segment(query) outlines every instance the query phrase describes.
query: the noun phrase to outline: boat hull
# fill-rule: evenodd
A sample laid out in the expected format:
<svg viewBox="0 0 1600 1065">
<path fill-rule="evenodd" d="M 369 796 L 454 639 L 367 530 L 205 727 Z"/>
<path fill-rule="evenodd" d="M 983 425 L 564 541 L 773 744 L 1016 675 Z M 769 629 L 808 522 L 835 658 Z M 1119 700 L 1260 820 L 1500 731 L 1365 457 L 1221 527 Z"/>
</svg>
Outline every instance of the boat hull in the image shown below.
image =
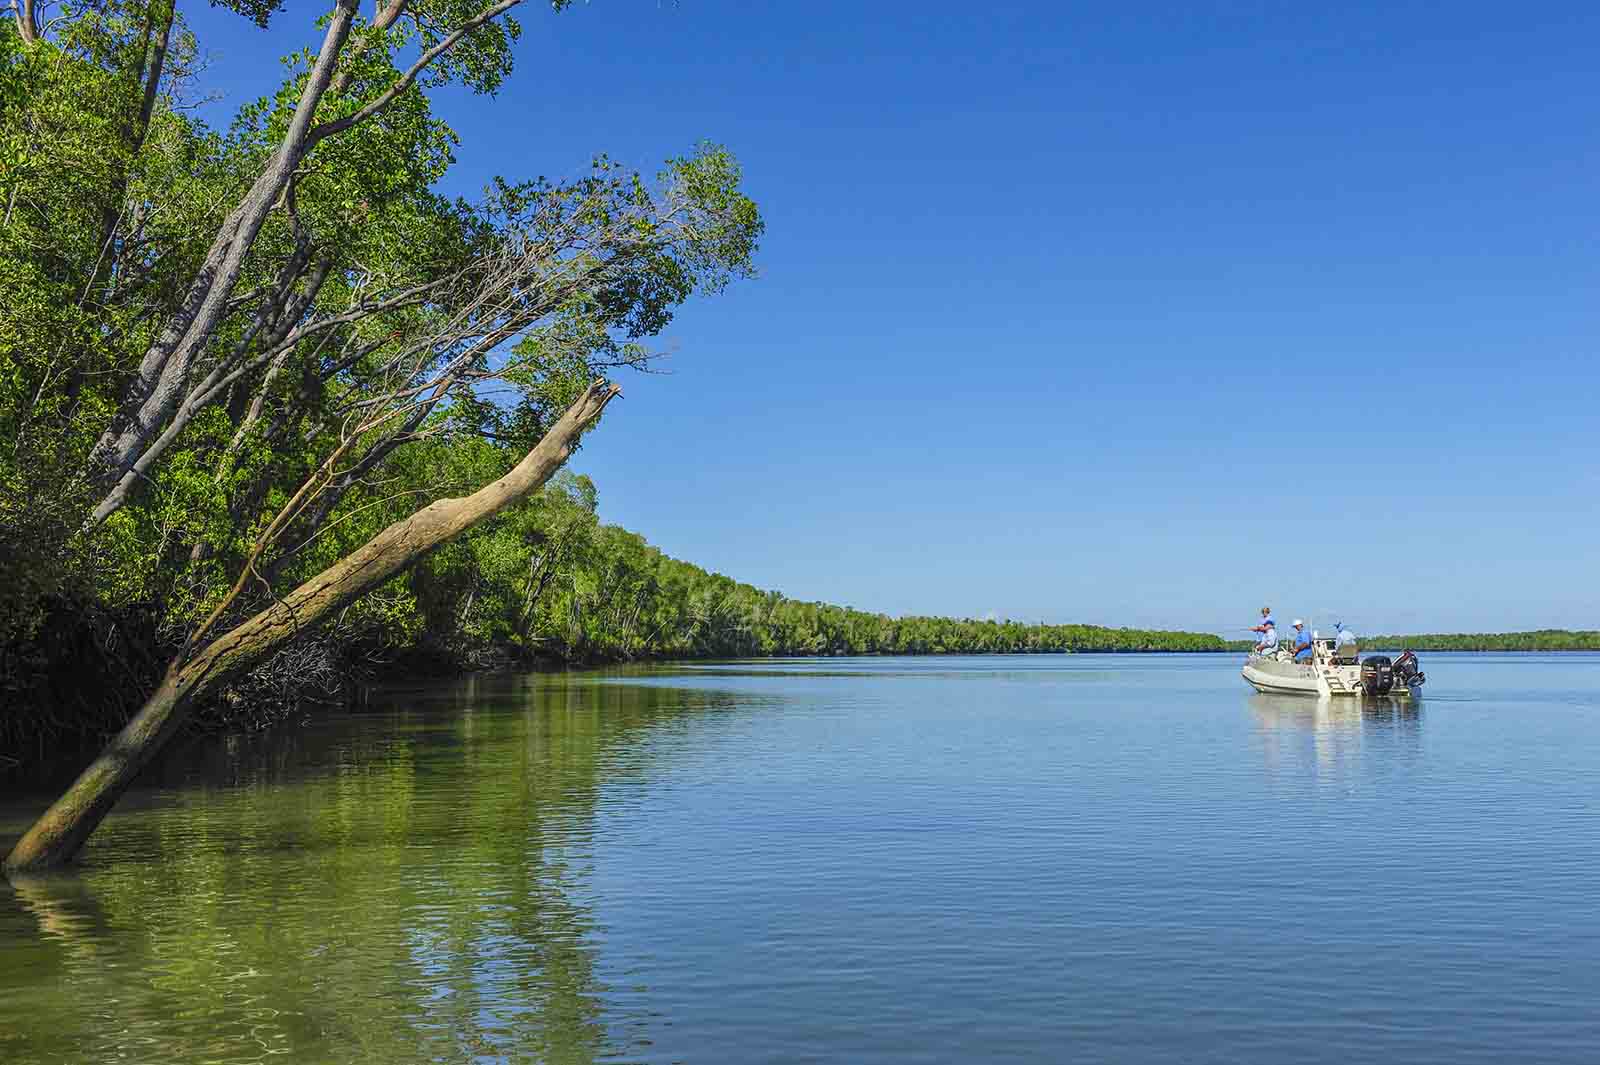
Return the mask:
<svg viewBox="0 0 1600 1065">
<path fill-rule="evenodd" d="M 1320 655 L 1315 663 L 1299 663 L 1274 657 L 1262 657 L 1252 653 L 1243 665 L 1242 678 L 1257 691 L 1268 694 L 1350 698 L 1410 698 L 1413 693 L 1403 684 L 1398 684 L 1386 695 L 1368 696 L 1361 683 L 1361 668 L 1359 664 L 1339 664 Z"/>
<path fill-rule="evenodd" d="M 1300 664 L 1273 659 L 1265 659 L 1252 655 L 1246 662 L 1242 671 L 1243 679 L 1257 691 L 1272 694 L 1317 696 L 1321 694 L 1313 667 L 1309 664 Z"/>
</svg>

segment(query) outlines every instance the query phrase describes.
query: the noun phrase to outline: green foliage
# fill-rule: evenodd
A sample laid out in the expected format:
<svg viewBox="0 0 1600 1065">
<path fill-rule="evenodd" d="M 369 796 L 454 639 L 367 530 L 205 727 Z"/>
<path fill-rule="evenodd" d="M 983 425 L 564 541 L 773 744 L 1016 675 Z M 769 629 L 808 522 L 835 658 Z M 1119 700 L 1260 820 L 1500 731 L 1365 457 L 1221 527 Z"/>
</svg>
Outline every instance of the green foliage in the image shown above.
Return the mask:
<svg viewBox="0 0 1600 1065">
<path fill-rule="evenodd" d="M 1363 638 L 1360 642 L 1363 649 L 1410 649 L 1420 651 L 1600 651 L 1600 631 L 1584 630 L 1546 629 L 1525 632 L 1462 634 L 1384 635 Z"/>
<path fill-rule="evenodd" d="M 266 28 L 271 18 L 284 5 L 284 0 L 210 0 L 211 6 L 225 8 L 233 11 L 248 19 L 261 28 Z"/>
<path fill-rule="evenodd" d="M 1397 650 L 1483 652 L 1545 652 L 1600 651 L 1600 631 L 1590 630 L 1547 629 L 1522 632 L 1460 634 L 1379 635 L 1359 638 L 1361 651 Z M 1254 641 L 1228 641 L 1228 650 L 1246 651 L 1254 646 Z"/>
<path fill-rule="evenodd" d="M 80 720 L 39 677 L 112 674 L 131 617 L 156 669 L 217 609 L 221 626 L 252 613 L 427 503 L 470 492 L 509 470 L 596 375 L 649 358 L 648 344 L 687 299 L 751 274 L 762 223 L 731 154 L 711 144 L 672 160 L 654 182 L 603 159 L 574 181 L 496 179 L 476 202 L 443 197 L 435 188 L 453 164 L 457 135 L 433 113 L 428 89 L 447 83 L 492 94 L 509 74 L 519 25 L 502 16 L 479 25 L 477 0 L 419 0 L 360 12 L 312 119 L 320 134 L 304 141 L 284 185 L 265 184 L 307 88 L 313 51 L 288 56 L 278 90 L 243 107 L 225 128 L 209 128 L 188 104 L 197 45 L 168 0 L 94 0 L 59 10 L 43 40 L 27 43 L 0 18 L 0 433 L 0 661 L 24 664 L 5 689 L 7 722 L 30 716 L 47 733 Z M 540 595 L 524 606 L 516 580 L 538 538 L 590 552 L 594 486 L 577 479 L 533 509 L 497 524 L 506 535 L 449 546 L 415 577 L 402 578 L 349 608 L 332 628 L 333 643 L 378 653 L 437 640 L 493 645 L 534 640 Z M 116 454 L 112 480 L 138 461 L 123 496 L 107 496 L 107 447 L 131 424 L 151 424 L 153 435 Z M 260 24 L 282 16 L 278 0 L 225 0 L 223 5 Z M 176 366 L 174 401 L 144 420 L 143 404 L 166 380 L 163 359 Z M 196 294 L 226 296 L 220 317 L 188 332 Z M 402 79 L 420 54 L 472 26 L 411 83 Z M 242 248 L 224 290 L 203 288 L 220 270 L 218 249 Z M 561 629 L 579 647 L 598 640 L 580 610 Z M 237 246 L 233 237 L 252 203 L 250 238 Z M 181 361 L 163 335 L 188 337 Z M 96 730 L 116 723 L 85 713 Z"/>
<path fill-rule="evenodd" d="M 451 648 L 468 661 L 498 647 L 501 660 L 551 660 L 576 663 L 641 658 L 1121 651 L 1221 651 L 1227 644 L 1210 634 L 932 617 L 891 617 L 828 604 L 791 600 L 666 556 L 633 532 L 598 523 L 594 487 L 586 479 L 568 477 L 551 484 L 540 497 L 508 513 L 416 569 L 410 581 L 419 603 L 425 604 L 424 640 L 434 648 Z"/>
</svg>

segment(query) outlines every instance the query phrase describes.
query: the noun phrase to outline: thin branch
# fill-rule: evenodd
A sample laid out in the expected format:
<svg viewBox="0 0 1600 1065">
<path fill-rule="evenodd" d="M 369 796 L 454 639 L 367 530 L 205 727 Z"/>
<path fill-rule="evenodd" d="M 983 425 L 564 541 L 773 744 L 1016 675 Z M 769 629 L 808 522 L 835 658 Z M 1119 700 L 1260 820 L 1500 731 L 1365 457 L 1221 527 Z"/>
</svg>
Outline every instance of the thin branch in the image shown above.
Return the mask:
<svg viewBox="0 0 1600 1065">
<path fill-rule="evenodd" d="M 236 583 L 202 624 L 190 636 L 177 660 L 182 662 L 240 594 L 250 575 L 265 581 L 255 570 L 256 563 L 281 532 L 332 479 L 337 462 L 362 433 L 373 429 L 398 412 L 390 412 L 362 425 L 336 448 L 282 508 L 265 530 L 259 535 Z"/>
<path fill-rule="evenodd" d="M 413 84 L 423 71 L 436 59 L 472 31 L 520 4 L 523 0 L 498 0 L 500 1 L 462 24 L 432 47 L 428 49 L 380 96 L 352 114 L 340 119 L 320 124 L 312 128 L 306 136 L 307 149 L 329 136 L 333 136 L 371 117 L 384 109 Z"/>
</svg>

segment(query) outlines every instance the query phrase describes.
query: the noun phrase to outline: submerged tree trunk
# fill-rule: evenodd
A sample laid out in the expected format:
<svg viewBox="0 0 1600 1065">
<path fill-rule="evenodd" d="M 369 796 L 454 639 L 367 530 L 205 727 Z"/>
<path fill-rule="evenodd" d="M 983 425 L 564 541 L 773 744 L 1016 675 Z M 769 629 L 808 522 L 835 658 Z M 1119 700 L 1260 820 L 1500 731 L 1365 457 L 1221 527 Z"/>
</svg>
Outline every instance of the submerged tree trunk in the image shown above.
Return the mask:
<svg viewBox="0 0 1600 1065">
<path fill-rule="evenodd" d="M 262 662 L 292 638 L 421 559 L 432 550 L 539 489 L 568 458 L 584 430 L 591 426 L 620 388 L 603 381 L 594 382 L 511 472 L 467 497 L 441 500 L 390 526 L 360 548 L 254 616 L 171 665 L 160 687 L 71 787 L 34 824 L 6 857 L 3 868 L 10 873 L 40 871 L 69 861 L 140 772 L 188 718 L 196 705 L 228 680 Z"/>
</svg>

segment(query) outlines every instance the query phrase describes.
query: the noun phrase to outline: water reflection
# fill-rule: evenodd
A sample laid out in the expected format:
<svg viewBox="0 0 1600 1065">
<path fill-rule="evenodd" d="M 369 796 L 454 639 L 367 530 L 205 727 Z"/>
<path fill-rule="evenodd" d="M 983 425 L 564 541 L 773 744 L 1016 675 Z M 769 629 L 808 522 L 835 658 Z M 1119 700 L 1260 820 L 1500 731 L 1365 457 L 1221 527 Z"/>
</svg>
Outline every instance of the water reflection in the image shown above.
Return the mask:
<svg viewBox="0 0 1600 1065">
<path fill-rule="evenodd" d="M 0 1060 L 257 1060 L 271 1057 L 390 1061 L 496 1058 L 583 1063 L 626 1052 L 614 1033 L 631 1018 L 604 1014 L 597 953 L 605 935 L 589 880 L 597 806 L 632 801 L 626 782 L 651 776 L 661 748 L 649 739 L 683 717 L 730 708 L 729 697 L 613 684 L 592 675 L 474 680 L 449 691 L 420 693 L 357 719 L 205 744 L 167 766 L 158 779 L 172 790 L 137 795 L 101 829 L 74 875 L 0 885 Z"/>
<path fill-rule="evenodd" d="M 1049 673 L 972 664 L 991 684 L 909 680 L 919 664 L 894 661 L 858 679 L 627 672 L 421 688 L 361 715 L 193 748 L 107 821 L 76 876 L 0 887 L 0 1062 L 149 1061 L 728 1062 L 1181 1061 L 1207 1055 L 1239 1064 L 1526 1060 L 1589 1065 L 1599 1044 L 1600 923 L 1593 921 L 1599 660 L 1449 665 L 1451 689 L 1416 708 L 1247 696 L 1232 663 L 1204 657 L 1083 659 Z M 0 836 L 19 830 L 33 804 L 0 802 Z"/>
<path fill-rule="evenodd" d="M 1254 693 L 1246 697 L 1257 724 L 1257 731 L 1269 774 L 1284 772 L 1297 779 L 1307 775 L 1318 784 L 1350 785 L 1363 776 L 1412 762 L 1418 756 L 1423 710 L 1419 701 L 1398 699 L 1330 699 Z"/>
</svg>

